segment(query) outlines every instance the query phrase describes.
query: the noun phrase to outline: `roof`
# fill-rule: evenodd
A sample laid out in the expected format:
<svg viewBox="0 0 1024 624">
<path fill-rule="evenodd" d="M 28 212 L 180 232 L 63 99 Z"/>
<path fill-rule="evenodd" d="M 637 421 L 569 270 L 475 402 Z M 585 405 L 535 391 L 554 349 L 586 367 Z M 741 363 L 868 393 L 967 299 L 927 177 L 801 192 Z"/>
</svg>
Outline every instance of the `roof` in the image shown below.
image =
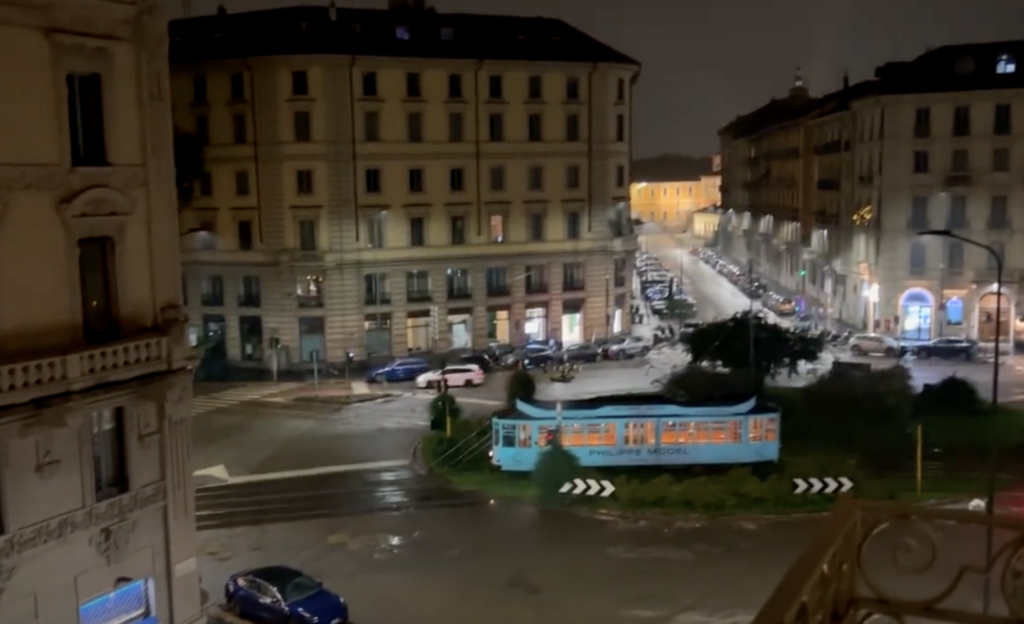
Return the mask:
<svg viewBox="0 0 1024 624">
<path fill-rule="evenodd" d="M 444 14 L 429 10 L 379 10 L 306 6 L 230 14 L 222 11 L 215 15 L 174 20 L 169 23 L 170 61 L 174 64 L 266 56 L 322 54 L 415 58 L 604 63 L 640 66 L 639 62 L 560 20 L 548 18 L 468 14 Z"/>
</svg>

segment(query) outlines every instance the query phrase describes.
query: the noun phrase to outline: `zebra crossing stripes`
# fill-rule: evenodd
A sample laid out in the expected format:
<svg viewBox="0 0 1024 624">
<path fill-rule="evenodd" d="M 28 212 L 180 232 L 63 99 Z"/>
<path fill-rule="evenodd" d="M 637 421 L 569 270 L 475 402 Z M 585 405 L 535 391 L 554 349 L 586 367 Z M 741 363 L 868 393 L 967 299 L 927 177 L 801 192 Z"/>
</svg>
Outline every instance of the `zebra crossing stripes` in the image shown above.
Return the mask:
<svg viewBox="0 0 1024 624">
<path fill-rule="evenodd" d="M 216 409 L 231 407 L 245 402 L 257 400 L 305 385 L 301 383 L 275 383 L 271 384 L 248 385 L 231 388 L 220 392 L 194 397 L 192 403 L 191 416 L 197 416 Z"/>
</svg>

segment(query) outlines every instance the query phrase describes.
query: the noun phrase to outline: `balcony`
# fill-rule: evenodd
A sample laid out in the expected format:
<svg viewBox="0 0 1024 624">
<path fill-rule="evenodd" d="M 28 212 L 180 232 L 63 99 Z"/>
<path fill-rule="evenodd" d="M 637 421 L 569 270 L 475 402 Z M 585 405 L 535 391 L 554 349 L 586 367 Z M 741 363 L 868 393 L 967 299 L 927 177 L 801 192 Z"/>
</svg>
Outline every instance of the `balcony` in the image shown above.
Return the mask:
<svg viewBox="0 0 1024 624">
<path fill-rule="evenodd" d="M 1024 620 L 1024 589 L 1021 582 L 1024 563 L 1024 521 L 1004 516 L 988 517 L 977 512 L 915 507 L 891 503 L 850 502 L 841 503 L 820 525 L 806 549 L 795 560 L 753 620 L 752 624 L 777 624 L 941 621 L 976 624 L 998 624 Z M 992 604 L 988 615 L 981 614 L 982 578 L 987 567 L 990 571 Z M 991 564 L 985 566 L 985 529 L 995 530 Z"/>
<path fill-rule="evenodd" d="M 836 191 L 840 190 L 840 181 L 837 179 L 831 179 L 824 178 L 818 179 L 816 185 L 818 190 L 827 191 Z"/>
<path fill-rule="evenodd" d="M 384 306 L 391 305 L 392 302 L 390 293 L 370 292 L 364 292 L 364 305 L 369 306 Z"/>
<path fill-rule="evenodd" d="M 424 303 L 432 301 L 432 294 L 427 290 L 407 290 L 406 299 L 408 303 Z"/>
<path fill-rule="evenodd" d="M 858 176 L 858 180 L 859 184 L 867 186 L 871 186 L 874 182 L 874 178 L 872 174 L 862 175 Z"/>
<path fill-rule="evenodd" d="M 149 334 L 97 347 L 89 347 L 71 354 L 11 363 L 0 363 L 0 407 L 29 402 L 43 397 L 78 391 L 102 384 L 115 383 L 136 377 L 173 369 L 167 336 Z"/>
<path fill-rule="evenodd" d="M 630 234 L 622 236 L 614 237 L 611 242 L 611 251 L 617 253 L 634 253 L 639 249 L 638 236 L 635 232 L 630 233 Z"/>
<path fill-rule="evenodd" d="M 535 281 L 527 280 L 525 287 L 525 294 L 530 295 L 536 295 L 547 294 L 549 290 L 548 283 L 541 281 Z"/>
<path fill-rule="evenodd" d="M 470 290 L 462 288 L 453 288 L 449 287 L 447 294 L 447 300 L 467 300 L 472 298 L 472 294 Z"/>
<path fill-rule="evenodd" d="M 508 284 L 498 283 L 489 283 L 486 287 L 486 297 L 506 297 L 510 295 L 510 288 Z"/>
<path fill-rule="evenodd" d="M 261 296 L 257 293 L 250 293 L 248 294 L 240 294 L 237 298 L 237 306 L 241 308 L 257 308 L 261 307 Z"/>
<path fill-rule="evenodd" d="M 842 141 L 837 139 L 815 146 L 813 151 L 815 155 L 821 156 L 841 153 L 843 150 L 843 146 Z"/>
<path fill-rule="evenodd" d="M 975 269 L 972 273 L 973 282 L 980 283 L 987 285 L 994 284 L 997 280 L 997 271 L 995 267 L 987 267 L 985 268 Z M 1004 269 L 1002 278 L 1003 284 L 1017 283 L 1021 277 L 1020 272 L 1016 270 Z"/>
<path fill-rule="evenodd" d="M 320 308 L 324 307 L 324 300 L 322 294 L 298 294 L 296 297 L 298 308 L 304 309 L 315 308 Z"/>
<path fill-rule="evenodd" d="M 971 187 L 973 180 L 971 174 L 966 172 L 956 172 L 945 175 L 944 184 L 946 188 L 956 188 Z"/>
</svg>

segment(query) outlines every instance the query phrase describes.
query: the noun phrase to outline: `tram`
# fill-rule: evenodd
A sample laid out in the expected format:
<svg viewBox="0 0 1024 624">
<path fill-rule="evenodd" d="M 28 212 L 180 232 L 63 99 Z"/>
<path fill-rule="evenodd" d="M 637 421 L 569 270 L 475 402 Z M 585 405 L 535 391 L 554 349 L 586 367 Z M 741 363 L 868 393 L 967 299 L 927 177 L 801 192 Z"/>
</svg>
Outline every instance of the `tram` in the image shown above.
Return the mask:
<svg viewBox="0 0 1024 624">
<path fill-rule="evenodd" d="M 556 403 L 539 401 L 517 401 L 514 413 L 492 418 L 492 462 L 504 472 L 532 472 L 546 446 L 556 439 L 586 467 L 713 465 L 737 465 L 779 461 L 780 414 L 776 407 L 755 398 L 737 404 L 695 405 L 671 401 L 660 395 L 648 394 L 627 394 Z"/>
</svg>

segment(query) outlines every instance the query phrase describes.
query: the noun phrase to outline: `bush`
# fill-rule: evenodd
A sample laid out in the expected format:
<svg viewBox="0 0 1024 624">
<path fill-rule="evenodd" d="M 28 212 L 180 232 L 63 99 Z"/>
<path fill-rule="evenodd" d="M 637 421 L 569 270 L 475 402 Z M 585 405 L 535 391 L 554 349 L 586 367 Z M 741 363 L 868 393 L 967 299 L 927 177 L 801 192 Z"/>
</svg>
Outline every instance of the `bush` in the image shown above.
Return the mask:
<svg viewBox="0 0 1024 624">
<path fill-rule="evenodd" d="M 510 409 L 515 409 L 516 400 L 532 400 L 536 391 L 536 384 L 532 375 L 527 370 L 517 369 L 512 373 L 507 382 L 506 391 L 506 406 Z"/>
<path fill-rule="evenodd" d="M 454 396 L 447 393 L 442 393 L 433 398 L 428 407 L 429 413 L 430 431 L 446 432 L 447 428 L 447 422 L 450 417 L 453 422 L 461 418 L 462 414 L 461 406 L 459 406 Z"/>
<path fill-rule="evenodd" d="M 583 470 L 577 457 L 568 451 L 556 441 L 549 445 L 546 450 L 542 452 L 533 473 L 533 477 L 539 504 L 551 506 L 567 504 L 571 499 L 570 495 L 563 494 L 558 491 L 568 482 L 583 475 Z"/>
<path fill-rule="evenodd" d="M 915 410 L 920 418 L 925 418 L 932 414 L 966 415 L 975 415 L 982 411 L 983 403 L 981 396 L 973 384 L 954 375 L 944 378 L 939 384 L 927 384 L 915 399 Z"/>
<path fill-rule="evenodd" d="M 444 431 L 432 431 L 423 440 L 421 448 L 422 458 L 427 466 L 433 470 L 484 471 L 495 469 L 490 460 L 490 424 L 466 419 L 459 419 L 452 422 L 452 435 L 448 437 Z"/>
<path fill-rule="evenodd" d="M 759 384 L 756 378 L 747 371 L 729 371 L 709 370 L 699 366 L 689 366 L 683 370 L 672 373 L 662 384 L 662 393 L 669 399 L 690 401 L 695 403 L 732 402 L 740 402 L 745 401 L 757 395 Z"/>
</svg>

